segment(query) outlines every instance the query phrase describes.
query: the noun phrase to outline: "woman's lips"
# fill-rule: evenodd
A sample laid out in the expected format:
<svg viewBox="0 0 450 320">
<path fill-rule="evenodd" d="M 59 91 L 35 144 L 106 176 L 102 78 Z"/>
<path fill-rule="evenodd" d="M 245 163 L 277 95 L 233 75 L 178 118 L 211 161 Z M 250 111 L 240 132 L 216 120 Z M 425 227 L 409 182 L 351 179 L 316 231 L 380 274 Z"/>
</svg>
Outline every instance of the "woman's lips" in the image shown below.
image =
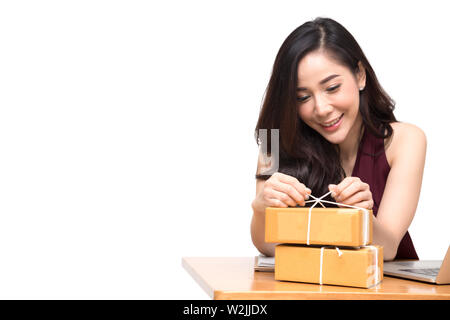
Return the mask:
<svg viewBox="0 0 450 320">
<path fill-rule="evenodd" d="M 340 117 L 335 120 L 329 123 L 333 123 L 332 125 L 328 125 L 326 126 L 322 124 L 319 125 L 325 130 L 328 131 L 333 131 L 337 129 L 340 125 L 342 123 L 343 115 L 344 115 L 343 113 Z"/>
</svg>

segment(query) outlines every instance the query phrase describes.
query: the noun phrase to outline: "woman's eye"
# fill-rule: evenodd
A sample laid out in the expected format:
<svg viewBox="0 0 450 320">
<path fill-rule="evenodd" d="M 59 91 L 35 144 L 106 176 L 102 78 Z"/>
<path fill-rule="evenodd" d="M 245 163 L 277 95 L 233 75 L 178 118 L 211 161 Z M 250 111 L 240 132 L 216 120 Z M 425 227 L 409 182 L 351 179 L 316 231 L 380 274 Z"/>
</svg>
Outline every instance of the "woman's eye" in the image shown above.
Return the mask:
<svg viewBox="0 0 450 320">
<path fill-rule="evenodd" d="M 310 96 L 304 96 L 300 97 L 297 97 L 297 99 L 299 102 L 303 102 L 307 100 L 309 97 Z"/>
<path fill-rule="evenodd" d="M 336 90 L 340 87 L 340 83 L 339 85 L 337 85 L 327 88 L 326 91 L 331 92 L 335 91 Z"/>
</svg>

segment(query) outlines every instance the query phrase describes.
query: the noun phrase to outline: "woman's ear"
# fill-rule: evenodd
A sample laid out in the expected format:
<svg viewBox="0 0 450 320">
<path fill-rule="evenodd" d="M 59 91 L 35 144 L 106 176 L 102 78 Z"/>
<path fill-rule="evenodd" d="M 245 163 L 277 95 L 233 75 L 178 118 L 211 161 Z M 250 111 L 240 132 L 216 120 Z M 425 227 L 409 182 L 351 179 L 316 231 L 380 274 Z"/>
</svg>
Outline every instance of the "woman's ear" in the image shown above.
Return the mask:
<svg viewBox="0 0 450 320">
<path fill-rule="evenodd" d="M 365 88 L 366 82 L 366 74 L 365 69 L 362 64 L 360 60 L 358 63 L 357 81 L 359 89 L 362 90 Z"/>
</svg>

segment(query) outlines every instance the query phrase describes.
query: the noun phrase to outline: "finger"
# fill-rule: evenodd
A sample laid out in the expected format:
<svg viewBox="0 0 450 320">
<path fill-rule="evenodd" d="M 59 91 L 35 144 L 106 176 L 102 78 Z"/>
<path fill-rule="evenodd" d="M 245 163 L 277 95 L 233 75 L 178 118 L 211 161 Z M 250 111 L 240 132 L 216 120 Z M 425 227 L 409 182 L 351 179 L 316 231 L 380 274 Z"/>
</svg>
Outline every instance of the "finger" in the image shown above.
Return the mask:
<svg viewBox="0 0 450 320">
<path fill-rule="evenodd" d="M 269 199 L 277 199 L 289 206 L 293 206 L 294 208 L 297 204 L 296 201 L 292 199 L 289 195 L 283 192 L 280 192 L 276 190 L 273 190 L 270 192 Z"/>
<path fill-rule="evenodd" d="M 294 186 L 296 189 L 302 196 L 305 200 L 307 200 L 309 199 L 309 195 L 311 195 L 312 191 L 302 183 L 301 183 L 296 179 L 295 178 L 294 185 Z"/>
<path fill-rule="evenodd" d="M 353 177 L 346 177 L 345 179 L 341 181 L 338 185 L 335 186 L 333 191 L 335 195 L 334 196 L 335 199 L 340 195 L 342 191 L 346 189 L 349 185 L 353 183 L 354 180 Z"/>
<path fill-rule="evenodd" d="M 288 184 L 295 185 L 299 187 L 299 192 L 303 193 L 306 188 L 307 190 L 306 186 L 305 186 L 298 181 L 295 177 L 288 175 L 280 173 L 277 176 L 278 180 L 283 183 Z"/>
<path fill-rule="evenodd" d="M 287 194 L 291 198 L 297 203 L 303 206 L 305 205 L 305 201 L 306 195 L 303 194 L 307 191 L 303 189 L 301 194 L 298 190 L 298 189 L 291 184 L 287 183 L 279 182 L 275 182 L 272 184 L 272 188 L 277 191 L 280 192 Z"/>
<path fill-rule="evenodd" d="M 311 194 L 312 191 L 308 188 L 302 183 L 299 182 L 297 178 L 287 175 L 283 174 L 279 176 L 279 181 L 283 183 L 291 185 L 292 185 L 305 199 L 307 195 Z"/>
<path fill-rule="evenodd" d="M 354 204 L 354 206 L 370 210 L 374 209 L 373 208 L 373 204 L 374 204 L 373 200 L 367 200 L 369 201 L 364 201 Z"/>
<path fill-rule="evenodd" d="M 367 188 L 366 187 L 359 179 L 354 179 L 345 189 L 341 189 L 340 193 L 334 198 L 338 201 L 344 201 L 358 192 L 363 190 Z"/>
<path fill-rule="evenodd" d="M 370 186 L 367 184 L 362 182 L 361 180 L 357 179 L 356 181 L 349 186 L 344 190 L 341 193 L 339 197 L 340 199 L 339 201 L 353 202 L 354 203 L 359 202 L 362 200 L 367 200 L 372 199 L 372 194 L 370 190 Z M 360 193 L 359 197 L 360 196 L 366 197 L 362 199 L 349 199 L 356 195 Z"/>
<path fill-rule="evenodd" d="M 285 208 L 289 206 L 280 200 L 278 199 L 268 199 L 267 202 L 268 206 L 271 207 L 280 207 Z"/>
<path fill-rule="evenodd" d="M 368 201 L 372 200 L 372 195 L 370 191 L 368 190 L 364 191 L 361 191 L 357 192 L 351 196 L 344 200 L 340 201 L 342 203 L 349 205 L 355 205 L 356 207 L 356 204 L 361 202 Z"/>
<path fill-rule="evenodd" d="M 360 189 L 360 185 L 354 183 L 350 185 L 345 189 L 337 196 L 335 197 L 336 201 L 344 203 L 348 202 L 347 200 L 359 193 Z"/>
<path fill-rule="evenodd" d="M 328 188 L 331 193 L 331 197 L 335 198 L 336 196 L 336 191 L 335 191 L 337 186 L 334 184 L 330 184 L 328 187 Z"/>
</svg>

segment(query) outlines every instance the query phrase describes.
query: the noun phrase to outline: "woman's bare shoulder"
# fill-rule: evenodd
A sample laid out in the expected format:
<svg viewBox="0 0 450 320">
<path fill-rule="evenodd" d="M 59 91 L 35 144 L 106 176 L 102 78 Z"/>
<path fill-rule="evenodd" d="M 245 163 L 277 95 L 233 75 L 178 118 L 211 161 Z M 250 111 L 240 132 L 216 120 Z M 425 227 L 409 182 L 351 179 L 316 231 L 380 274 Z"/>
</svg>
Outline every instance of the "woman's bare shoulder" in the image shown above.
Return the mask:
<svg viewBox="0 0 450 320">
<path fill-rule="evenodd" d="M 427 143 L 425 134 L 423 130 L 417 126 L 413 124 L 402 122 L 392 122 L 391 125 L 393 132 L 392 136 L 386 139 L 385 140 L 386 155 L 388 162 L 391 167 L 394 162 L 396 158 L 401 157 L 406 154 L 410 154 L 416 150 L 416 152 L 421 153 L 425 152 Z"/>
</svg>

